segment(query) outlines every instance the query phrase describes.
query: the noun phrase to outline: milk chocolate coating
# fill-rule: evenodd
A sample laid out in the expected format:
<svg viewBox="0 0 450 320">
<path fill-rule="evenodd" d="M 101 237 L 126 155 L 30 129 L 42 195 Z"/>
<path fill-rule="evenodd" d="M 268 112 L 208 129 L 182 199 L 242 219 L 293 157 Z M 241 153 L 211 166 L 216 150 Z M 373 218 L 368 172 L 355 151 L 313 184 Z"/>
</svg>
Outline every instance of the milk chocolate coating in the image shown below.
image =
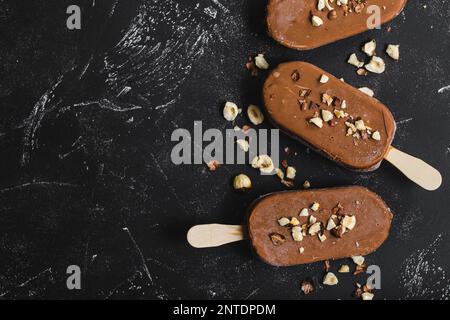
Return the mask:
<svg viewBox="0 0 450 320">
<path fill-rule="evenodd" d="M 389 149 L 395 134 L 396 124 L 391 112 L 382 103 L 315 66 L 304 62 L 290 62 L 279 65 L 269 76 L 265 82 L 263 90 L 263 96 L 266 109 L 271 121 L 283 131 L 336 162 L 351 169 L 359 171 L 369 171 L 377 169 Z M 325 92 L 346 101 L 347 108 L 341 109 L 353 117 L 361 117 L 366 125 L 371 127 L 375 131 L 379 131 L 382 139 L 378 141 L 371 138 L 365 139 L 356 139 L 346 135 L 347 128 L 345 122 L 349 119 L 345 118 L 337 119 L 335 116 L 333 126 L 324 122 L 323 127 L 319 128 L 309 122 L 316 112 L 320 113 L 321 108 L 332 112 L 340 107 L 329 106 L 322 102 L 322 95 Z M 299 103 L 299 92 L 303 88 L 309 88 L 311 92 L 307 99 L 318 104 L 318 108 L 303 110 Z M 328 83 L 323 84 L 318 81 L 323 73 L 329 77 Z M 300 77 L 296 82 L 292 78 L 292 74 L 296 70 Z"/>
<path fill-rule="evenodd" d="M 406 0 L 367 0 L 366 4 L 361 13 L 352 12 L 345 16 L 343 7 L 336 6 L 336 1 L 332 4 L 337 14 L 336 19 L 329 19 L 327 16 L 329 11 L 325 8 L 322 12 L 317 10 L 317 0 L 271 0 L 268 5 L 267 10 L 267 25 L 270 36 L 280 43 L 288 47 L 300 50 L 306 50 L 314 48 L 345 38 L 349 37 L 368 30 L 367 21 L 372 14 L 367 12 L 367 8 L 371 5 L 376 5 L 380 8 L 381 20 L 382 24 L 391 20 L 397 16 L 403 9 L 406 4 Z M 311 22 L 311 15 L 319 16 L 324 22 L 323 26 L 314 27 Z"/>
<path fill-rule="evenodd" d="M 270 194 L 258 200 L 251 209 L 248 222 L 249 237 L 256 254 L 266 263 L 276 266 L 289 266 L 314 262 L 324 260 L 330 260 L 368 254 L 374 251 L 385 241 L 388 236 L 392 219 L 392 215 L 389 208 L 379 196 L 363 187 L 353 186 L 346 187 L 301 191 L 290 191 Z M 317 236 L 304 236 L 302 241 L 296 242 L 292 239 L 290 228 L 280 226 L 277 220 L 283 217 L 297 217 L 302 225 L 307 222 L 307 217 L 298 217 L 302 208 L 308 208 L 314 202 L 319 202 L 321 209 L 317 212 L 310 211 L 325 227 L 331 214 L 331 210 L 339 203 L 343 206 L 343 213 L 356 216 L 356 224 L 354 228 L 344 233 L 341 238 L 334 237 L 328 230 L 323 233 L 328 238 L 322 243 Z M 275 246 L 270 239 L 270 233 L 277 233 L 282 235 L 287 239 L 283 244 Z M 300 247 L 304 247 L 304 253 L 299 252 Z"/>
</svg>

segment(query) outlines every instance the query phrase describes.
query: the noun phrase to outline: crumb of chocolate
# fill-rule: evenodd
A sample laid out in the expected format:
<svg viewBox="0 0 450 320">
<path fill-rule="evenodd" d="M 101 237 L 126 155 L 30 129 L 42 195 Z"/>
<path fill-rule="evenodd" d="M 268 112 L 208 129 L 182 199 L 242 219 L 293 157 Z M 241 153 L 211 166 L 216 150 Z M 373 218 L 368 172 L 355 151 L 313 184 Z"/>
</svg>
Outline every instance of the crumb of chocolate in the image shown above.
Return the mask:
<svg viewBox="0 0 450 320">
<path fill-rule="evenodd" d="M 367 268 L 367 266 L 363 264 L 364 265 L 358 266 L 360 265 L 357 265 L 354 272 L 353 271 L 353 275 L 358 275 L 358 274 L 366 272 Z"/>
<path fill-rule="evenodd" d="M 312 101 L 311 100 L 309 104 L 309 108 L 310 110 L 315 109 L 316 109 L 320 106 Z"/>
<path fill-rule="evenodd" d="M 285 168 L 289 167 L 288 166 L 287 160 L 283 159 L 281 162 L 282 166 Z"/>
<path fill-rule="evenodd" d="M 250 71 L 252 76 L 258 76 L 258 69 L 255 64 L 252 57 L 249 57 L 247 63 L 245 65 L 246 69 Z"/>
<path fill-rule="evenodd" d="M 207 163 L 207 168 L 208 166 L 209 171 L 215 171 L 220 167 L 220 163 L 219 161 L 214 159 L 215 160 L 212 160 Z"/>
<path fill-rule="evenodd" d="M 298 70 L 294 70 L 291 74 L 291 79 L 295 82 L 297 82 L 300 78 L 300 74 Z"/>
<path fill-rule="evenodd" d="M 338 225 L 337 227 L 331 230 L 331 234 L 336 237 L 339 238 L 341 238 L 345 232 L 345 227 L 341 225 Z"/>
<path fill-rule="evenodd" d="M 330 10 L 332 11 L 329 11 L 328 15 L 328 19 L 333 20 L 335 20 L 337 17 L 337 12 L 334 10 Z"/>
<path fill-rule="evenodd" d="M 278 233 L 272 233 L 269 235 L 271 242 L 272 240 L 273 245 L 278 246 L 283 244 L 286 240 L 286 238 L 282 235 Z"/>
<path fill-rule="evenodd" d="M 327 273 L 330 269 L 331 267 L 331 265 L 329 260 L 325 260 L 324 263 L 324 269 Z"/>
<path fill-rule="evenodd" d="M 314 285 L 312 280 L 303 280 L 301 284 L 301 289 L 305 295 L 307 295 L 311 294 L 314 290 Z"/>
</svg>

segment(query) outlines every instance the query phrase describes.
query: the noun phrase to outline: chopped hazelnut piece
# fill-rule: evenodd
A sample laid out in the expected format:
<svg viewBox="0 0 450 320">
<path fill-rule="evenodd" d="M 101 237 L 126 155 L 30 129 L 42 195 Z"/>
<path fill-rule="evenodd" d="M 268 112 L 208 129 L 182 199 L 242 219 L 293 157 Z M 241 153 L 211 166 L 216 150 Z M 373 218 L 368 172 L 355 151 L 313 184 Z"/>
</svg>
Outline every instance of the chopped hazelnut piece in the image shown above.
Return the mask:
<svg viewBox="0 0 450 320">
<path fill-rule="evenodd" d="M 365 260 L 363 256 L 353 256 L 351 257 L 353 261 L 356 265 L 361 266 L 363 265 Z"/>
<path fill-rule="evenodd" d="M 360 265 L 362 266 L 358 265 L 357 265 L 354 272 L 353 271 L 353 275 L 357 275 L 361 273 L 366 272 L 367 268 L 368 267 L 364 264 Z"/>
<path fill-rule="evenodd" d="M 281 226 L 287 226 L 290 222 L 290 220 L 288 218 L 284 217 L 282 219 L 281 217 L 278 221 L 278 224 Z"/>
<path fill-rule="evenodd" d="M 309 222 L 310 224 L 314 224 L 317 220 L 317 218 L 316 218 L 312 215 L 310 215 L 309 218 Z"/>
<path fill-rule="evenodd" d="M 306 208 L 304 208 L 300 211 L 299 216 L 303 217 L 307 217 L 309 214 L 308 209 Z"/>
<path fill-rule="evenodd" d="M 343 100 L 341 104 L 341 108 L 344 109 L 348 108 L 347 107 L 346 100 Z"/>
<path fill-rule="evenodd" d="M 318 0 L 317 7 L 318 10 L 321 11 L 325 8 L 325 0 Z"/>
<path fill-rule="evenodd" d="M 362 301 L 363 300 L 373 300 L 374 296 L 374 294 L 369 292 L 365 292 L 361 294 Z"/>
<path fill-rule="evenodd" d="M 294 217 L 292 217 L 290 221 L 290 224 L 293 226 L 298 226 L 300 223 L 298 219 Z"/>
<path fill-rule="evenodd" d="M 311 185 L 309 181 L 307 180 L 305 180 L 303 184 L 303 187 L 306 189 L 310 188 Z"/>
<path fill-rule="evenodd" d="M 273 244 L 273 245 L 278 246 L 283 244 L 286 240 L 286 238 L 282 235 L 278 233 L 271 233 L 269 236 Z"/>
<path fill-rule="evenodd" d="M 278 168 L 276 168 L 275 171 L 276 175 L 281 179 L 284 179 L 284 174 L 282 170 Z"/>
<path fill-rule="evenodd" d="M 321 113 L 323 121 L 327 122 L 332 120 L 334 118 L 333 114 L 330 111 L 323 109 L 322 108 Z"/>
<path fill-rule="evenodd" d="M 329 81 L 329 77 L 327 75 L 323 74 L 320 79 L 320 81 L 319 79 L 320 83 L 324 84 L 328 82 Z"/>
<path fill-rule="evenodd" d="M 303 240 L 302 229 L 301 227 L 296 226 L 292 228 L 291 233 L 292 237 L 294 241 L 299 242 Z"/>
<path fill-rule="evenodd" d="M 341 222 L 342 225 L 347 229 L 351 230 L 355 227 L 356 223 L 356 217 L 354 216 L 345 215 Z"/>
<path fill-rule="evenodd" d="M 366 127 L 363 120 L 359 120 L 355 121 L 355 126 L 357 130 L 362 131 L 366 130 Z"/>
<path fill-rule="evenodd" d="M 257 106 L 253 105 L 249 105 L 248 109 L 247 110 L 247 114 L 250 121 L 255 125 L 257 125 L 261 124 L 264 120 L 264 116 L 260 109 Z"/>
<path fill-rule="evenodd" d="M 207 168 L 208 166 L 209 171 L 216 171 L 220 166 L 220 162 L 217 160 L 214 159 L 212 160 L 207 163 Z"/>
<path fill-rule="evenodd" d="M 235 190 L 240 190 L 251 189 L 252 185 L 250 178 L 246 175 L 244 174 L 240 174 L 236 176 L 233 181 L 233 186 Z"/>
<path fill-rule="evenodd" d="M 375 55 L 376 47 L 376 41 L 374 40 L 368 41 L 370 42 L 365 43 L 362 49 L 363 52 L 370 57 L 374 56 Z"/>
<path fill-rule="evenodd" d="M 375 131 L 374 133 L 373 131 L 372 138 L 373 139 L 377 141 L 380 141 L 381 140 L 381 136 L 379 131 Z"/>
<path fill-rule="evenodd" d="M 308 234 L 311 235 L 316 235 L 321 229 L 321 223 L 319 222 L 317 222 L 313 224 L 308 228 Z"/>
<path fill-rule="evenodd" d="M 328 272 L 325 276 L 323 280 L 323 284 L 331 286 L 336 285 L 338 284 L 338 280 L 335 274 L 331 272 Z"/>
<path fill-rule="evenodd" d="M 309 120 L 310 123 L 312 123 L 318 127 L 321 128 L 323 127 L 323 121 L 322 119 L 318 117 L 314 117 Z"/>
<path fill-rule="evenodd" d="M 355 53 L 351 54 L 347 62 L 348 63 L 359 68 L 363 67 L 364 66 L 364 62 L 360 61 Z"/>
<path fill-rule="evenodd" d="M 340 273 L 349 273 L 350 271 L 350 269 L 348 265 L 344 264 L 345 265 L 341 265 L 338 271 Z"/>
<path fill-rule="evenodd" d="M 224 118 L 228 121 L 234 121 L 237 116 L 240 112 L 240 110 L 235 103 L 231 102 L 226 102 L 225 106 L 223 110 L 223 114 Z"/>
<path fill-rule="evenodd" d="M 296 169 L 294 167 L 290 166 L 286 169 L 286 177 L 291 180 L 295 178 L 296 174 Z"/>
<path fill-rule="evenodd" d="M 365 87 L 361 87 L 363 88 L 359 88 L 360 91 L 366 94 L 371 97 L 375 96 L 374 95 L 374 91 L 369 88 Z"/>
<path fill-rule="evenodd" d="M 322 96 L 322 102 L 327 104 L 330 107 L 333 102 L 333 97 L 332 97 L 328 94 L 327 93 L 323 93 Z"/>
<path fill-rule="evenodd" d="M 313 26 L 318 27 L 322 25 L 323 25 L 323 21 L 320 17 L 313 15 L 311 18 L 311 22 Z"/>
<path fill-rule="evenodd" d="M 318 237 L 321 242 L 324 242 L 327 238 L 324 234 L 320 234 L 319 232 Z"/>
<path fill-rule="evenodd" d="M 254 58 L 256 66 L 260 69 L 264 69 L 265 70 L 269 68 L 269 65 L 265 58 L 263 54 L 259 54 Z"/>
<path fill-rule="evenodd" d="M 249 148 L 249 144 L 248 141 L 247 141 L 243 139 L 238 139 L 236 142 L 240 149 L 245 152 L 248 152 Z"/>
<path fill-rule="evenodd" d="M 395 45 L 389 44 L 387 47 L 386 52 L 391 58 L 395 60 L 399 60 L 399 56 L 400 54 L 399 49 L 399 45 Z"/>
<path fill-rule="evenodd" d="M 343 118 L 348 116 L 349 115 L 342 110 L 338 110 L 336 109 L 335 108 L 334 113 L 336 117 L 336 118 L 340 119 L 338 118 Z"/>
<path fill-rule="evenodd" d="M 319 211 L 317 210 L 320 208 L 320 204 L 316 202 L 314 202 L 311 206 L 311 210 L 315 211 Z"/>
<path fill-rule="evenodd" d="M 291 79 L 295 82 L 297 82 L 300 78 L 300 74 L 298 70 L 294 70 L 291 74 Z"/>
<path fill-rule="evenodd" d="M 299 249 L 299 253 L 302 254 L 304 253 L 304 247 L 300 247 Z"/>
<path fill-rule="evenodd" d="M 365 65 L 366 70 L 371 71 L 369 72 L 380 74 L 384 72 L 385 70 L 385 63 L 383 59 L 379 57 L 375 56 L 373 56 L 371 60 L 368 64 Z"/>
<path fill-rule="evenodd" d="M 258 168 L 262 174 L 263 173 L 270 174 L 275 170 L 272 159 L 267 155 L 261 155 L 257 156 L 253 159 L 251 164 L 253 168 Z"/>
<path fill-rule="evenodd" d="M 334 10 L 330 10 L 332 11 L 329 11 L 328 15 L 328 19 L 333 20 L 335 20 L 337 17 L 338 16 L 336 11 Z"/>
<path fill-rule="evenodd" d="M 326 230 L 329 231 L 335 228 L 336 226 L 336 224 L 334 220 L 330 217 L 327 223 Z"/>
</svg>

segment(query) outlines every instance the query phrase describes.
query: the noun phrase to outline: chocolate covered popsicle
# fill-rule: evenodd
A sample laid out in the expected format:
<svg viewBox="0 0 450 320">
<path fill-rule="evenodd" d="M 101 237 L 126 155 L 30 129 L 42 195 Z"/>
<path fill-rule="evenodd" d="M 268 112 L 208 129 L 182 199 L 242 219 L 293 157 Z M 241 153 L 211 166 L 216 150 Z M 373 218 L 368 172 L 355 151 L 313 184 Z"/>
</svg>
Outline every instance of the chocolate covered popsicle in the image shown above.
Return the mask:
<svg viewBox="0 0 450 320">
<path fill-rule="evenodd" d="M 390 210 L 379 196 L 363 187 L 354 186 L 347 187 L 301 191 L 292 191 L 270 194 L 258 200 L 251 209 L 248 221 L 248 231 L 252 246 L 259 257 L 269 264 L 277 266 L 289 266 L 319 261 L 336 259 L 369 254 L 374 251 L 385 241 L 388 236 L 392 219 Z"/>
<path fill-rule="evenodd" d="M 288 47 L 300 50 L 306 50 L 314 48 L 345 38 L 358 34 L 374 27 L 376 23 L 377 12 L 379 12 L 381 24 L 388 22 L 400 14 L 406 4 L 406 0 L 289 0 L 270 0 L 267 9 L 267 25 L 270 36 L 280 43 Z"/>
<path fill-rule="evenodd" d="M 393 116 L 386 106 L 373 98 L 315 66 L 304 62 L 288 62 L 280 65 L 270 74 L 265 83 L 263 91 L 264 101 L 268 114 L 273 123 L 288 134 L 340 164 L 355 170 L 368 171 L 376 169 L 380 164 L 389 149 L 395 133 L 396 126 Z"/>
</svg>

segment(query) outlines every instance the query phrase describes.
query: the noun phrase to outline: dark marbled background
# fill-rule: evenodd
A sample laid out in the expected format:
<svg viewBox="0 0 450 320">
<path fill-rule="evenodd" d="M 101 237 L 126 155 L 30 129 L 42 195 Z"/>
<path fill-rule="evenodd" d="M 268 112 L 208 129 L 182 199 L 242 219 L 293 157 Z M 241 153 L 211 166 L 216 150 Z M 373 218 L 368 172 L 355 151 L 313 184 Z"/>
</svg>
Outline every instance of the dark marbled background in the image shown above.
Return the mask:
<svg viewBox="0 0 450 320">
<path fill-rule="evenodd" d="M 33 298 L 113 298 L 198 298 L 303 299 L 298 285 L 303 278 L 311 277 L 318 283 L 323 275 L 323 263 L 287 268 L 274 268 L 259 261 L 245 242 L 207 250 L 194 250 L 185 241 L 186 230 L 193 224 L 214 222 L 239 224 L 248 205 L 261 194 L 286 189 L 273 177 L 262 177 L 249 166 L 223 166 L 216 172 L 209 172 L 204 165 L 175 167 L 170 160 L 172 130 L 179 128 L 193 129 L 193 120 L 202 120 L 204 128 L 232 128 L 221 116 L 222 103 L 231 99 L 243 107 L 250 103 L 260 104 L 260 90 L 266 71 L 253 78 L 243 67 L 248 55 L 264 52 L 271 65 L 295 59 L 312 62 L 356 86 L 370 86 L 380 100 L 390 106 L 398 122 L 395 146 L 436 166 L 444 176 L 444 185 L 437 192 L 426 192 L 409 181 L 386 162 L 374 173 L 352 173 L 313 153 L 285 136 L 281 136 L 281 146 L 298 151 L 298 156 L 289 156 L 288 161 L 297 168 L 297 188 L 307 178 L 316 187 L 362 184 L 381 194 L 395 214 L 392 231 L 388 240 L 378 251 L 366 258 L 369 263 L 380 265 L 382 272 L 382 289 L 376 292 L 376 299 L 450 298 L 449 204 L 450 116 L 449 91 L 439 89 L 450 85 L 450 10 L 446 0 L 411 1 L 399 17 L 382 28 L 308 52 L 298 52 L 281 47 L 267 36 L 264 29 L 265 0 L 203 0 L 31 1 L 0 0 L 0 296 L 4 299 Z M 388 63 L 385 74 L 358 77 L 346 62 L 348 55 L 359 50 L 360 44 L 374 37 L 383 48 L 389 43 L 401 43 L 401 60 L 395 63 L 378 50 Z M 356 282 L 364 283 L 367 275 L 341 276 L 339 286 L 329 288 L 317 287 L 316 293 L 306 298 L 329 299 L 350 299 Z M 82 30 L 70 32 L 66 27 L 66 7 L 77 3 L 82 9 Z M 235 193 L 231 186 L 232 177 L 239 172 L 246 172 L 254 181 L 255 188 L 246 194 Z M 66 267 L 75 264 L 82 269 L 82 290 L 66 289 Z M 246 116 L 237 119 L 238 126 L 246 123 Z M 125 86 L 132 89 L 125 94 L 120 94 Z M 341 262 L 332 262 L 335 271 Z"/>
</svg>

